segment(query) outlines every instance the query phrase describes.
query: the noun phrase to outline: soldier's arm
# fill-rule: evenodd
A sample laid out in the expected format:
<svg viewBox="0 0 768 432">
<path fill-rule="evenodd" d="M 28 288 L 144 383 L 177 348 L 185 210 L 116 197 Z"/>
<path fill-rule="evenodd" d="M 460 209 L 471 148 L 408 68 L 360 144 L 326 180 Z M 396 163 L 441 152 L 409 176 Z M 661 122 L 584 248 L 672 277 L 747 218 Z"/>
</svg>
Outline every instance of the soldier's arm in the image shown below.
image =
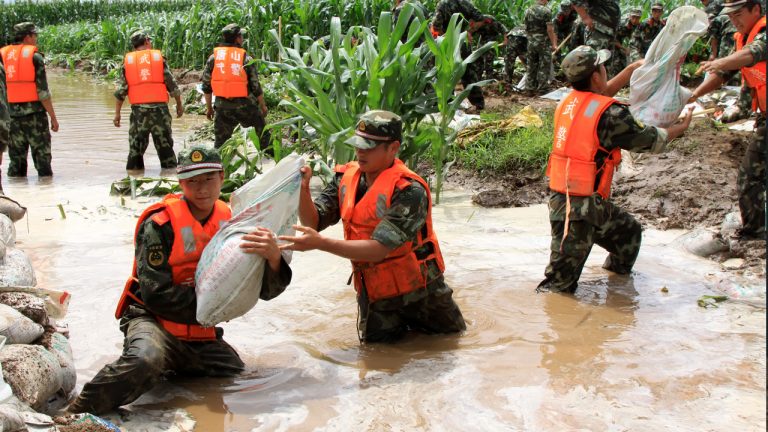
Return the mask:
<svg viewBox="0 0 768 432">
<path fill-rule="evenodd" d="M 546 25 L 547 31 L 548 36 L 550 40 L 552 49 L 554 51 L 556 51 L 558 46 L 557 37 L 554 31 L 554 27 L 551 22 L 552 21 L 548 21 Z"/>
<path fill-rule="evenodd" d="M 173 284 L 172 269 L 168 262 L 174 238 L 170 222 L 159 227 L 151 218 L 145 221 L 140 228 L 136 242 L 135 254 L 140 296 L 147 310 L 166 319 L 187 324 L 196 324 L 196 297 L 194 287 L 189 287 Z"/>
<path fill-rule="evenodd" d="M 377 241 L 391 250 L 401 246 L 408 241 L 413 241 L 425 224 L 428 211 L 428 205 L 427 192 L 419 182 L 412 181 L 410 185 L 400 190 L 395 190 L 392 197 L 390 206 L 373 232 L 371 238 Z"/>
<path fill-rule="evenodd" d="M 203 73 L 201 79 L 202 85 L 202 89 L 204 96 L 206 107 L 206 115 L 209 120 L 213 119 L 212 95 L 213 91 L 211 83 L 214 64 L 214 57 L 215 56 L 211 55 L 206 62 Z"/>
<path fill-rule="evenodd" d="M 59 128 L 57 117 L 51 100 L 51 95 L 48 86 L 44 60 L 43 56 L 39 53 L 35 53 L 33 56 L 33 63 L 35 67 L 35 78 L 38 96 L 40 102 L 48 114 L 50 119 L 50 127 L 52 131 L 56 132 Z"/>
<path fill-rule="evenodd" d="M 183 107 L 181 97 L 181 93 L 169 68 L 167 62 L 164 62 L 163 67 L 164 80 L 166 88 L 170 96 L 174 98 L 176 105 L 177 119 L 183 115 Z"/>
<path fill-rule="evenodd" d="M 259 81 L 257 65 L 250 56 L 246 56 L 245 63 L 245 67 L 248 78 L 249 94 L 256 98 L 260 108 L 264 117 L 267 115 L 267 109 L 263 94 L 263 91 Z"/>
<path fill-rule="evenodd" d="M 752 66 L 760 61 L 765 61 L 767 56 L 766 41 L 765 33 L 760 33 L 751 43 L 746 45 L 742 50 L 736 51 L 728 56 L 709 62 L 701 62 L 700 71 L 704 71 L 715 72 L 709 74 L 705 80 L 694 90 L 689 101 L 694 101 L 698 98 L 708 93 L 717 89 L 734 76 L 741 67 L 747 67 Z"/>
<path fill-rule="evenodd" d="M 280 266 L 278 271 L 274 271 L 269 265 L 265 265 L 265 269 L 263 277 L 260 295 L 260 299 L 268 301 L 276 297 L 282 293 L 290 283 L 292 278 L 292 271 L 288 263 L 283 256 L 281 257 Z"/>
<path fill-rule="evenodd" d="M 617 148 L 640 153 L 646 152 L 659 153 L 665 150 L 667 143 L 681 134 L 688 127 L 691 118 L 689 112 L 683 123 L 673 125 L 666 129 L 644 124 L 634 118 L 630 112 L 628 106 L 620 104 L 614 104 L 603 113 L 598 124 L 598 138 L 600 143 L 605 149 L 610 150 Z"/>
<path fill-rule="evenodd" d="M 330 226 L 334 225 L 339 222 L 341 218 L 340 211 L 338 191 L 342 174 L 336 174 L 331 182 L 327 185 L 316 199 L 314 199 L 312 206 L 316 209 L 317 217 L 317 226 L 313 227 L 319 232 Z M 307 187 L 305 192 L 301 192 L 309 195 L 309 190 Z"/>
<path fill-rule="evenodd" d="M 128 93 L 128 88 L 127 81 L 125 75 L 125 67 L 121 66 L 120 72 L 117 79 L 117 88 L 114 94 L 116 99 L 115 106 L 115 112 L 113 120 L 114 127 L 120 127 L 121 123 L 121 110 L 125 99 Z"/>
</svg>

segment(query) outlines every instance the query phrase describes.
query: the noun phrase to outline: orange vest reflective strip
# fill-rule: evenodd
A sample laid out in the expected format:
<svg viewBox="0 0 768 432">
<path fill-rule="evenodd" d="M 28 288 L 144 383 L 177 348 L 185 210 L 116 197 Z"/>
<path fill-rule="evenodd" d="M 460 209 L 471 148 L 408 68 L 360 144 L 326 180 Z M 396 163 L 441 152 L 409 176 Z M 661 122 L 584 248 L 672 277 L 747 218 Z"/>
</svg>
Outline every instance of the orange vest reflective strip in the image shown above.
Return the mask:
<svg viewBox="0 0 768 432">
<path fill-rule="evenodd" d="M 198 262 L 204 248 L 222 224 L 231 218 L 231 209 L 222 201 L 216 202 L 213 212 L 204 226 L 193 217 L 186 203 L 179 195 L 169 194 L 162 201 L 147 208 L 139 218 L 135 229 L 134 240 L 138 235 L 139 229 L 145 220 L 150 217 L 159 224 L 170 222 L 174 232 L 174 240 L 168 262 L 172 270 L 174 285 L 182 285 L 194 290 L 194 277 Z M 156 320 L 171 334 L 181 340 L 188 341 L 216 340 L 215 328 L 191 324 L 178 323 L 155 316 Z M 136 261 L 134 259 L 132 274 L 126 283 L 115 313 L 116 318 L 120 319 L 132 302 L 143 304 L 136 294 L 138 285 Z"/>
<path fill-rule="evenodd" d="M 213 54 L 214 58 L 214 65 L 212 74 L 211 83 L 214 95 L 218 97 L 231 98 L 239 98 L 248 96 L 248 81 L 246 72 L 244 68 L 245 50 L 234 47 L 216 47 Z"/>
<path fill-rule="evenodd" d="M 747 85 L 751 90 L 753 98 L 753 111 L 756 111 L 758 107 L 764 115 L 768 112 L 766 108 L 766 59 L 763 60 L 750 67 L 741 68 L 742 76 Z M 757 22 L 751 30 L 747 38 L 746 44 L 751 43 L 759 33 L 765 29 L 766 25 L 766 16 L 762 16 Z M 745 45 L 742 34 L 737 32 L 734 36 L 736 40 L 736 47 L 737 51 L 741 50 Z"/>
<path fill-rule="evenodd" d="M 37 47 L 33 45 L 9 45 L 0 49 L 6 72 L 7 93 L 8 103 L 19 103 L 39 101 L 35 77 L 35 69 L 33 61 L 34 52 L 37 52 Z"/>
<path fill-rule="evenodd" d="M 125 75 L 128 86 L 128 99 L 131 104 L 158 103 L 166 103 L 169 99 L 164 76 L 164 60 L 159 50 L 143 50 L 127 53 L 124 59 Z"/>
<path fill-rule="evenodd" d="M 351 162 L 342 167 L 337 167 L 337 172 L 343 172 L 339 187 L 339 204 L 345 239 L 350 240 L 366 240 L 371 239 L 373 232 L 383 216 L 380 212 L 391 205 L 392 195 L 396 189 L 402 189 L 410 185 L 409 180 L 418 182 L 427 190 L 428 202 L 428 211 L 424 229 L 420 230 L 415 241 L 410 241 L 391 251 L 383 261 L 377 263 L 353 261 L 355 288 L 359 295 L 364 286 L 370 303 L 385 299 L 403 295 L 426 287 L 428 283 L 426 263 L 431 260 L 435 261 L 440 271 L 444 271 L 445 267 L 437 238 L 433 230 L 431 215 L 432 203 L 428 185 L 424 180 L 405 166 L 402 161 L 396 159 L 393 166 L 383 171 L 369 187 L 360 201 L 355 203 L 361 172 L 357 162 Z M 415 251 L 431 243 L 432 252 L 426 257 L 417 257 Z"/>
<path fill-rule="evenodd" d="M 618 102 L 611 98 L 588 92 L 582 92 L 574 90 L 559 104 L 555 112 L 554 139 L 546 174 L 550 179 L 549 188 L 554 191 L 573 196 L 589 196 L 596 192 L 606 199 L 610 196 L 613 175 L 621 160 L 621 153 L 619 148 L 611 150 L 605 160 L 603 166 L 598 169 L 595 162 L 597 151 L 601 149 L 597 135 L 597 125 L 602 114 L 611 105 Z M 595 180 L 600 173 L 600 182 L 595 189 Z"/>
</svg>

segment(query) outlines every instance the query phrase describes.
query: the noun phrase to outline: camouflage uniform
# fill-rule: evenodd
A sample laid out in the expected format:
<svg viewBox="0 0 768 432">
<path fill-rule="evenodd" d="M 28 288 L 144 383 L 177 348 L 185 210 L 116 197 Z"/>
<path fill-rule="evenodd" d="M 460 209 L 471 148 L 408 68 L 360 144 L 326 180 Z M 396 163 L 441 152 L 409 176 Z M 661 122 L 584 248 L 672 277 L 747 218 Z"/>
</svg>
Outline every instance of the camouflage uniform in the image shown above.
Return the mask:
<svg viewBox="0 0 768 432">
<path fill-rule="evenodd" d="M 614 44 L 616 30 L 620 24 L 621 14 L 620 8 L 618 0 L 573 0 L 572 5 L 583 7 L 587 10 L 588 15 L 592 18 L 594 25 L 593 29 L 588 29 L 582 24 L 583 28 L 584 40 L 571 45 L 574 48 L 581 45 L 588 45 L 596 50 L 607 49 L 613 54 L 615 53 Z M 613 62 L 617 61 L 612 55 L 612 59 L 606 64 L 606 68 L 610 70 L 614 69 Z"/>
<path fill-rule="evenodd" d="M 168 263 L 174 240 L 174 232 L 170 223 L 159 225 L 150 217 L 141 224 L 136 237 L 135 255 L 139 288 L 138 294 L 146 305 L 131 304 L 120 319 L 120 329 L 125 335 L 122 356 L 114 362 L 103 367 L 91 381 L 84 386 L 81 393 L 68 409 L 71 413 L 86 412 L 101 414 L 132 402 L 167 377 L 175 376 L 210 377 L 229 377 L 239 374 L 244 368 L 244 364 L 234 349 L 223 340 L 223 329 L 216 327 L 216 341 L 187 342 L 174 337 L 157 323 L 155 315 L 180 323 L 196 324 L 196 296 L 194 287 L 173 284 L 172 267 Z M 282 259 L 279 272 L 272 271 L 269 265 L 265 266 L 260 296 L 261 300 L 269 300 L 282 293 L 291 280 L 291 268 Z M 179 152 L 179 166 L 186 165 Z"/>
<path fill-rule="evenodd" d="M 555 33 L 557 37 L 558 43 L 560 43 L 570 36 L 576 28 L 575 24 L 578 17 L 577 12 L 572 7 L 571 3 L 568 1 L 563 1 L 560 5 L 560 9 L 552 21 L 553 23 Z M 555 62 L 559 65 L 563 55 L 562 48 L 556 55 Z"/>
<path fill-rule="evenodd" d="M 0 63 L 0 163 L 2 160 L 2 154 L 8 147 L 10 136 L 9 138 L 10 128 L 10 117 L 7 97 L 5 71 L 1 61 Z M 0 181 L 0 194 L 3 193 L 2 185 Z M 0 173 L 0 179 L 1 177 L 1 171 Z"/>
<path fill-rule="evenodd" d="M 257 99 L 263 92 L 258 77 L 257 64 L 251 64 L 253 58 L 246 54 L 244 61 L 244 66 L 248 79 L 248 96 L 244 98 L 230 98 L 216 97 L 214 104 L 215 114 L 214 123 L 215 147 L 219 148 L 230 138 L 235 128 L 238 124 L 244 127 L 254 127 L 260 139 L 260 145 L 263 150 L 271 144 L 271 133 L 264 130 L 266 124 Z M 207 60 L 202 77 L 202 89 L 204 93 L 209 94 L 213 93 L 211 81 L 215 61 L 213 54 Z M 222 43 L 218 46 L 240 47 L 238 45 L 230 43 Z"/>
<path fill-rule="evenodd" d="M 473 41 L 478 47 L 490 41 L 494 41 L 500 44 L 504 42 L 504 38 L 508 31 L 506 27 L 492 16 L 485 14 L 485 25 L 473 33 Z M 497 47 L 499 48 L 488 50 L 478 61 L 481 65 L 480 69 L 483 71 L 482 79 L 495 79 L 494 68 L 494 63 L 497 57 L 498 50 L 504 47 Z"/>
<path fill-rule="evenodd" d="M 548 25 L 551 25 L 552 19 L 552 15 L 550 9 L 546 6 L 539 4 L 534 4 L 525 11 L 524 21 L 528 38 L 528 48 L 526 57 L 527 75 L 525 86 L 525 90 L 529 92 L 536 92 L 548 85 L 550 74 L 552 67 L 552 45 L 547 32 Z"/>
<path fill-rule="evenodd" d="M 632 41 L 632 50 L 631 57 L 632 61 L 644 58 L 650 46 L 653 41 L 663 28 L 665 25 L 665 20 L 657 21 L 650 18 L 646 21 L 640 23 L 634 31 Z"/>
<path fill-rule="evenodd" d="M 735 49 L 735 40 L 734 36 L 737 31 L 735 27 L 726 14 L 713 18 L 711 25 L 712 29 L 710 33 L 718 42 L 718 50 L 715 54 L 717 58 L 722 58 L 731 54 Z"/>
<path fill-rule="evenodd" d="M 389 298 L 370 303 L 365 289 L 358 295 L 359 317 L 358 328 L 361 341 L 370 342 L 390 342 L 399 339 L 410 329 L 430 333 L 451 333 L 466 330 L 466 325 L 459 308 L 452 298 L 452 289 L 447 285 L 435 260 L 427 261 L 426 275 L 428 282 L 426 287 L 397 297 Z M 411 182 L 410 186 L 394 191 L 388 208 L 382 210 L 381 220 L 370 237 L 392 250 L 416 239 L 418 232 L 424 229 L 428 213 L 429 193 L 419 182 Z M 340 221 L 339 186 L 343 174 L 338 174 L 314 201 L 319 217 L 317 230 L 321 231 Z M 361 122 L 366 122 L 365 132 L 369 135 L 401 136 L 399 128 L 389 126 L 401 120 L 390 112 L 372 111 L 361 116 Z M 347 143 L 362 148 L 373 148 L 378 144 L 354 135 Z M 366 176 L 361 174 L 355 202 L 359 202 L 367 191 Z M 416 256 L 427 256 L 431 253 L 432 245 L 426 245 L 415 251 Z M 381 120 L 383 112 L 385 120 Z"/>
<path fill-rule="evenodd" d="M 8 175 L 12 177 L 25 177 L 27 173 L 27 154 L 31 150 L 33 162 L 39 177 L 52 176 L 51 161 L 51 137 L 49 121 L 47 113 L 41 102 L 51 97 L 48 87 L 44 57 L 38 50 L 33 56 L 33 64 L 35 68 L 35 80 L 39 101 L 19 103 L 9 103 L 9 110 L 11 119 L 10 130 Z"/>
<path fill-rule="evenodd" d="M 172 128 L 172 117 L 167 103 L 147 103 L 145 104 L 132 104 L 129 129 L 129 151 L 126 169 L 130 170 L 139 169 L 144 169 L 144 161 L 143 157 L 149 143 L 149 135 L 151 134 L 162 168 L 173 168 L 177 166 L 176 156 L 173 149 Z M 165 84 L 167 90 L 172 98 L 181 94 L 166 62 L 163 63 L 163 69 Z M 120 101 L 124 101 L 128 93 L 128 86 L 125 76 L 125 69 L 123 65 L 118 77 L 117 88 L 113 95 Z"/>
<path fill-rule="evenodd" d="M 528 40 L 524 27 L 516 27 L 507 34 L 507 44 L 505 52 L 505 70 L 507 79 L 510 83 L 514 82 L 513 77 L 515 69 L 515 63 L 517 58 L 519 57 L 524 65 L 526 62 L 525 58 L 527 51 Z"/>
<path fill-rule="evenodd" d="M 616 75 L 628 66 L 628 54 L 624 51 L 625 47 L 625 41 L 630 40 L 634 31 L 636 26 L 632 24 L 630 16 L 626 16 L 622 21 L 616 32 L 616 42 L 623 47 L 620 48 L 616 47 L 613 54 L 614 61 L 610 62 L 611 69 L 609 72 L 609 77 L 612 77 Z"/>
<path fill-rule="evenodd" d="M 483 21 L 484 15 L 474 6 L 470 0 L 440 0 L 435 9 L 435 14 L 432 23 L 432 28 L 441 34 L 445 32 L 446 28 L 453 14 L 458 13 L 467 21 Z M 464 75 L 462 77 L 462 84 L 466 89 L 471 83 L 479 82 L 482 75 L 482 66 L 478 61 L 467 65 Z M 470 103 L 481 109 L 484 108 L 484 96 L 481 87 L 474 87 L 470 92 L 468 98 Z M 467 58 L 471 53 L 471 49 L 469 43 L 462 44 L 461 53 L 462 58 Z M 464 23 L 462 29 L 467 30 L 468 23 Z"/>
</svg>

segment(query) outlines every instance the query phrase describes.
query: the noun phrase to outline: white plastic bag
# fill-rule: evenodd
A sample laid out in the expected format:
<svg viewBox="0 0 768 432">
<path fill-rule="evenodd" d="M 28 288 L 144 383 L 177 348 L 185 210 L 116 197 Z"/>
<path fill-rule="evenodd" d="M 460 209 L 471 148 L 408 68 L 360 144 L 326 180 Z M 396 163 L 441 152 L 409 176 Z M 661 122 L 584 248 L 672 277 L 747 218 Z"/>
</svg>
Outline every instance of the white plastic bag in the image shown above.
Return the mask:
<svg viewBox="0 0 768 432">
<path fill-rule="evenodd" d="M 706 34 L 708 26 L 707 13 L 693 6 L 683 6 L 674 10 L 670 15 L 665 26 L 653 41 L 645 57 L 645 63 L 633 73 L 630 82 L 630 110 L 635 118 L 645 123 L 661 127 L 667 127 L 676 121 L 691 95 L 690 91 L 680 85 L 680 68 L 688 51 L 698 38 Z"/>
<path fill-rule="evenodd" d="M 269 171 L 252 180 L 232 194 L 231 201 L 234 217 L 219 230 L 206 247 L 199 261 L 196 273 L 197 321 L 204 326 L 211 326 L 243 315 L 255 305 L 259 298 L 265 263 L 264 259 L 257 255 L 244 253 L 240 247 L 243 235 L 253 231 L 258 225 L 269 229 L 278 235 L 293 235 L 297 216 L 301 179 L 300 169 L 304 164 L 304 159 L 296 155 L 289 155 Z M 291 254 L 283 252 L 283 256 L 289 261 Z"/>
<path fill-rule="evenodd" d="M 31 343 L 37 339 L 43 334 L 44 330 L 42 326 L 34 322 L 13 308 L 4 304 L 0 304 L 0 335 L 5 336 L 7 344 L 27 344 Z"/>
</svg>

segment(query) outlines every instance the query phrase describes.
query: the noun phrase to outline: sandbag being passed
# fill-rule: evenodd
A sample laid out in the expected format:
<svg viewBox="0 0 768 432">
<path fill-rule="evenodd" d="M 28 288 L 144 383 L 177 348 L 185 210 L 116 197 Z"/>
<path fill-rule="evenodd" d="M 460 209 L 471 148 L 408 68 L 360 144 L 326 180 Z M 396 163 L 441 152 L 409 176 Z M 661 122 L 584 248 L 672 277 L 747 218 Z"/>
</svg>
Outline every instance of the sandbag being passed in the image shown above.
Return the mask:
<svg viewBox="0 0 768 432">
<path fill-rule="evenodd" d="M 257 255 L 244 253 L 240 247 L 243 235 L 252 231 L 258 226 L 266 227 L 278 235 L 293 235 L 297 216 L 301 178 L 300 168 L 304 165 L 304 159 L 296 155 L 289 155 L 270 170 L 252 180 L 232 194 L 231 201 L 234 216 L 214 236 L 204 250 L 198 264 L 196 273 L 197 321 L 204 326 L 210 326 L 241 316 L 250 310 L 258 301 L 264 272 L 265 260 Z M 283 252 L 284 259 L 290 261 L 290 252 Z"/>
<path fill-rule="evenodd" d="M 706 34 L 708 26 L 707 13 L 693 6 L 683 6 L 674 10 L 668 18 L 666 25 L 653 41 L 645 57 L 645 64 L 633 72 L 630 82 L 630 111 L 636 119 L 648 124 L 665 128 L 676 121 L 691 95 L 690 91 L 680 85 L 680 68 L 688 51 L 698 38 Z"/>
</svg>

